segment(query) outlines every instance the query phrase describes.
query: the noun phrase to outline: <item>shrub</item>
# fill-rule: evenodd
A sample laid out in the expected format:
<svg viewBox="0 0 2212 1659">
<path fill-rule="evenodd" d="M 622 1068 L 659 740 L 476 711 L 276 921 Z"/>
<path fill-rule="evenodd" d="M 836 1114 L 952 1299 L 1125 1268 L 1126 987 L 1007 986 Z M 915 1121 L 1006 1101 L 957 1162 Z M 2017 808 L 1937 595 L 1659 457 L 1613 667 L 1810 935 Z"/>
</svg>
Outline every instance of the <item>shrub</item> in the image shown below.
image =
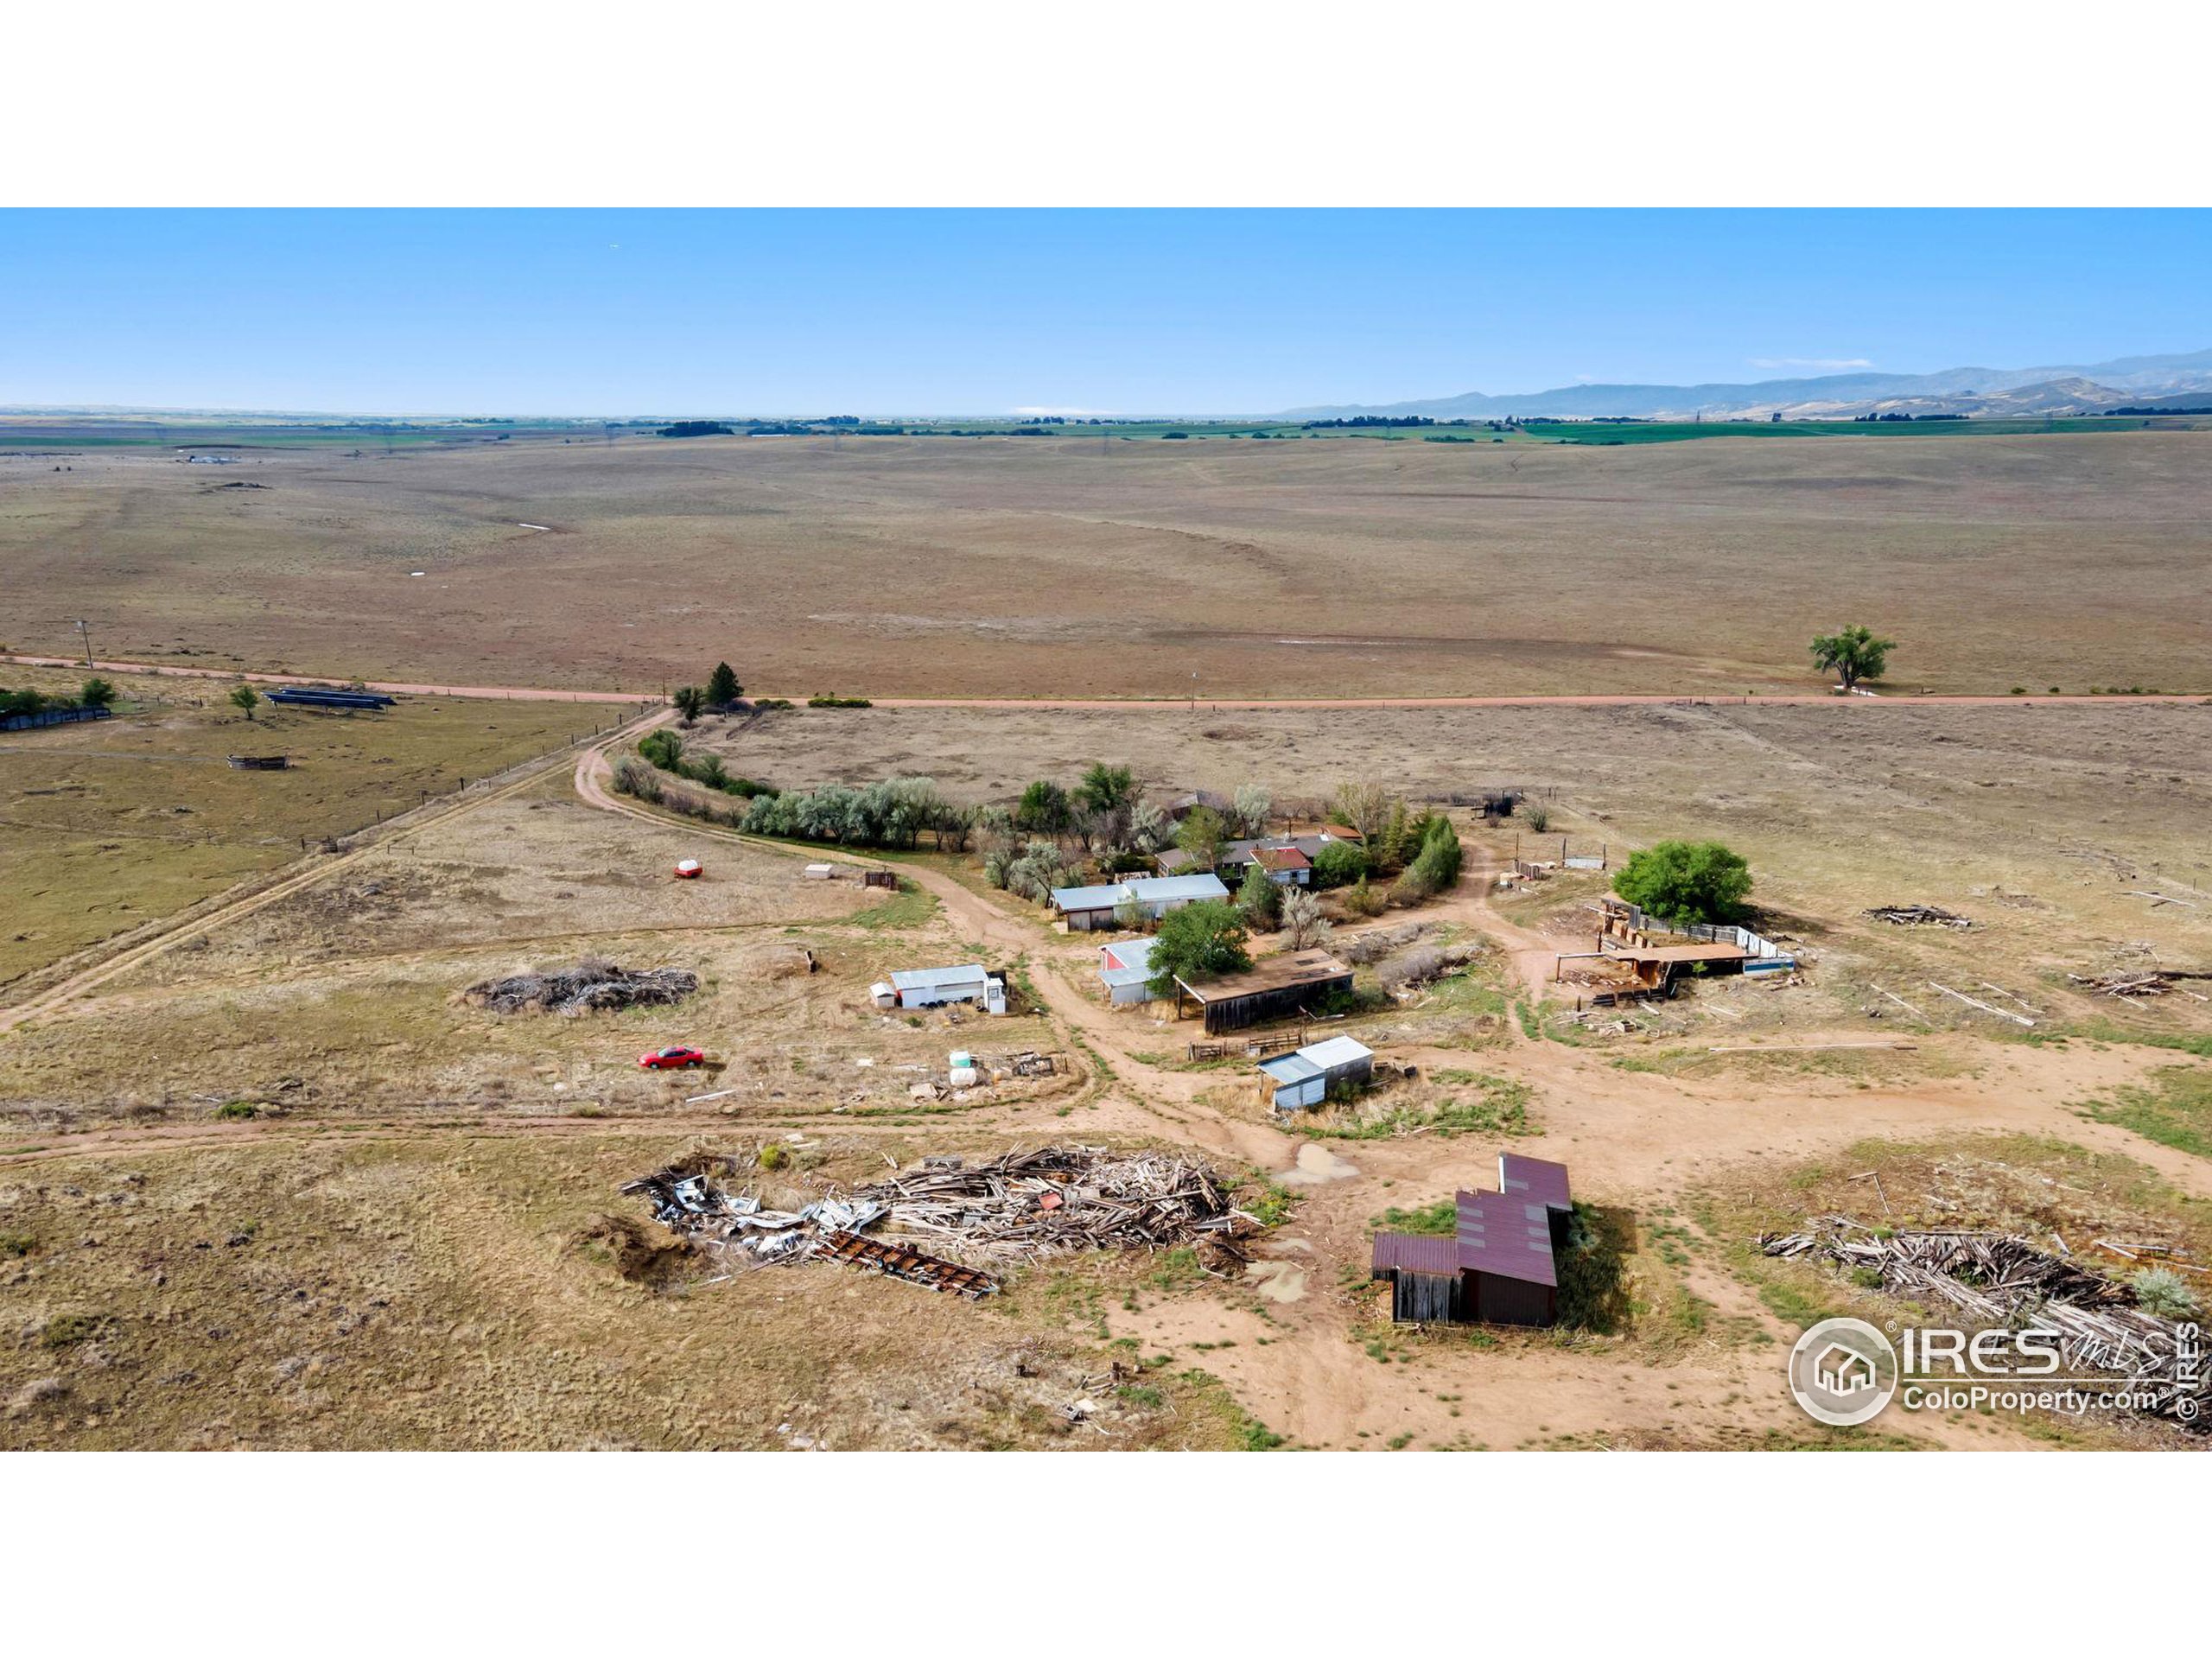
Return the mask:
<svg viewBox="0 0 2212 1659">
<path fill-rule="evenodd" d="M 247 1120 L 258 1116 L 259 1107 L 254 1103 L 238 1098 L 226 1103 L 216 1109 L 214 1116 L 219 1120 Z"/>
<path fill-rule="evenodd" d="M 1315 885 L 1325 888 L 1343 887 L 1363 880 L 1368 873 L 1369 862 L 1367 853 L 1358 844 L 1346 841 L 1332 841 L 1322 848 L 1313 861 L 1313 875 Z"/>
<path fill-rule="evenodd" d="M 48 1321 L 40 1337 L 41 1345 L 51 1351 L 84 1342 L 97 1334 L 102 1322 L 97 1316 L 79 1314 L 60 1314 Z"/>
<path fill-rule="evenodd" d="M 816 694 L 809 698 L 807 707 L 813 709 L 866 709 L 873 707 L 871 701 L 864 697 L 846 697 L 831 695 Z"/>
<path fill-rule="evenodd" d="M 779 1142 L 771 1142 L 762 1147 L 758 1155 L 758 1166 L 763 1172 L 775 1172 L 787 1167 L 791 1160 L 789 1149 Z"/>
<path fill-rule="evenodd" d="M 1668 841 L 1633 854 L 1613 881 L 1616 893 L 1651 914 L 1678 924 L 1731 923 L 1741 913 L 1752 882 L 1746 861 L 1720 843 Z"/>
<path fill-rule="evenodd" d="M 1549 821 L 1548 807 L 1541 804 L 1534 804 L 1528 807 L 1524 816 L 1531 831 L 1536 834 L 1547 833 Z"/>
<path fill-rule="evenodd" d="M 683 741 L 677 734 L 664 729 L 657 729 L 645 734 L 638 744 L 639 752 L 650 764 L 665 770 L 675 771 L 679 767 L 683 752 Z"/>
<path fill-rule="evenodd" d="M 1388 904 L 1387 895 L 1373 890 L 1367 878 L 1363 876 L 1343 894 L 1340 901 L 1348 913 L 1357 918 L 1370 918 L 1381 914 Z"/>
<path fill-rule="evenodd" d="M 1332 930 L 1323 916 L 1320 899 L 1311 890 L 1294 887 L 1283 894 L 1279 923 L 1288 937 L 1289 948 L 1295 951 L 1325 944 Z"/>
<path fill-rule="evenodd" d="M 78 701 L 84 706 L 91 708 L 106 708 L 112 704 L 118 695 L 116 688 L 103 677 L 94 677 L 86 680 L 80 690 Z"/>
<path fill-rule="evenodd" d="M 790 699 L 772 697 L 755 700 L 753 707 L 759 711 L 787 710 L 796 706 Z"/>
<path fill-rule="evenodd" d="M 662 798 L 662 787 L 659 777 L 655 768 L 637 756 L 624 756 L 617 763 L 613 772 L 613 785 L 617 792 L 632 796 L 646 802 L 657 804 Z"/>
<path fill-rule="evenodd" d="M 2177 1319 L 2192 1318 L 2201 1311 L 2195 1290 L 2177 1273 L 2169 1268 L 2153 1268 L 2137 1272 L 2131 1281 L 2139 1309 L 2159 1317 Z"/>
<path fill-rule="evenodd" d="M 1457 884 L 1463 867 L 1463 849 L 1455 830 L 1446 817 L 1440 814 L 1429 821 L 1411 869 L 1432 892 L 1446 892 Z"/>
</svg>

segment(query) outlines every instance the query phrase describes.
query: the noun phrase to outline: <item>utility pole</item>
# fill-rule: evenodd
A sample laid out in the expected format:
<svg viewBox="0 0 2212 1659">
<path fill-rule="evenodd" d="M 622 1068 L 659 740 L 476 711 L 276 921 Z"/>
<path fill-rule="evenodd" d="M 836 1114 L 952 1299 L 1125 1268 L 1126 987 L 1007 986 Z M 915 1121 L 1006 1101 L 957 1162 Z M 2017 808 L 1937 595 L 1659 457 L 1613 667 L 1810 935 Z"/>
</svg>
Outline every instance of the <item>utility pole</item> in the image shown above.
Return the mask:
<svg viewBox="0 0 2212 1659">
<path fill-rule="evenodd" d="M 86 666 L 90 671 L 94 665 L 92 652 L 89 638 L 88 624 L 84 619 L 78 619 L 76 625 L 83 639 Z"/>
</svg>

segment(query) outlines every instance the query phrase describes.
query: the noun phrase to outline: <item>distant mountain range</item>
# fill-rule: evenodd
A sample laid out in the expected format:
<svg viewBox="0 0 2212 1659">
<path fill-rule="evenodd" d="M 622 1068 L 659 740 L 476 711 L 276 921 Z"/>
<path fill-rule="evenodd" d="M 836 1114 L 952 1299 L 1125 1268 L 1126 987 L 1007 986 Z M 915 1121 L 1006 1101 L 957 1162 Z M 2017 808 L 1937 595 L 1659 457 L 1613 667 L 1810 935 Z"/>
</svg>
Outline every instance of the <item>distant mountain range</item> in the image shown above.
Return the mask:
<svg viewBox="0 0 2212 1659">
<path fill-rule="evenodd" d="M 1686 385 L 1580 385 L 1524 394 L 1470 393 L 1383 405 L 1328 405 L 1288 410 L 1283 418 L 1320 419 L 1373 416 L 1487 420 L 1516 417 L 1765 418 L 1777 413 L 1788 419 L 1840 418 L 1886 413 L 2012 418 L 2101 413 L 2116 407 L 2198 406 L 2212 401 L 2212 350 L 2188 353 L 2122 358 L 2099 364 L 2010 369 L 1962 367 L 1923 375 L 1857 372 L 1749 383 Z"/>
</svg>

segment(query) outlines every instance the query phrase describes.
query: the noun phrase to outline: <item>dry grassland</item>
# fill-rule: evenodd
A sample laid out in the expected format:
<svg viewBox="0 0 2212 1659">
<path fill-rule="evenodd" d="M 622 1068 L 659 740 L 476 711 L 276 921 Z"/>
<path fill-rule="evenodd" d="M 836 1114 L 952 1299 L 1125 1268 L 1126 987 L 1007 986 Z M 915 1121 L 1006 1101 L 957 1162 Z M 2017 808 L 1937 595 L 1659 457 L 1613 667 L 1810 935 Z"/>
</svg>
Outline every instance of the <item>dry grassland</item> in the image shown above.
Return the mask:
<svg viewBox="0 0 2212 1659">
<path fill-rule="evenodd" d="M 1196 671 L 1213 696 L 1726 691 L 1809 686 L 1808 638 L 1861 619 L 1904 641 L 1894 664 L 1900 688 L 2002 693 L 2014 684 L 2212 690 L 2202 647 L 2212 611 L 2202 573 L 2212 545 L 2212 432 L 2120 435 L 1717 441 L 1611 448 L 1351 441 L 1129 442 L 1077 439 L 633 439 L 611 447 L 531 441 L 349 459 L 324 448 L 251 446 L 236 468 L 188 467 L 153 452 L 86 451 L 58 474 L 44 457 L 0 457 L 0 640 L 34 652 L 71 649 L 75 616 L 99 618 L 108 656 L 454 683 L 657 690 L 725 657 L 762 690 L 1035 696 L 1181 696 Z"/>
<path fill-rule="evenodd" d="M 683 1149 L 666 1137 L 632 1130 L 560 1137 L 360 1141 L 306 1137 L 121 1160 L 67 1161 L 0 1173 L 0 1448 L 270 1449 L 1217 1447 L 1236 1443 L 1243 1418 L 1212 1378 L 1163 1368 L 1138 1389 L 1117 1389 L 1096 1311 L 1136 1269 L 1120 1261 L 1033 1274 L 983 1306 L 831 1268 L 759 1271 L 685 1292 L 701 1268 L 644 1260 L 626 1278 L 596 1217 L 635 1208 L 613 1189 Z M 805 1150 L 781 1183 L 795 1200 L 882 1169 L 876 1147 L 832 1144 Z M 1097 1427 L 1071 1424 L 1064 1408 L 1086 1396 L 1098 1401 Z"/>
<path fill-rule="evenodd" d="M 121 677 L 126 703 L 115 719 L 0 735 L 0 889 L 8 895 L 0 936 L 0 985 L 92 943 L 174 913 L 241 880 L 301 856 L 303 843 L 353 832 L 591 731 L 611 717 L 590 706 L 412 699 L 376 715 L 344 715 L 264 706 L 250 722 L 224 701 L 224 687 Z M 0 683 L 72 693 L 83 677 L 12 668 L 0 670 Z M 282 772 L 233 771 L 225 759 L 231 753 L 289 753 L 294 765 Z"/>
</svg>

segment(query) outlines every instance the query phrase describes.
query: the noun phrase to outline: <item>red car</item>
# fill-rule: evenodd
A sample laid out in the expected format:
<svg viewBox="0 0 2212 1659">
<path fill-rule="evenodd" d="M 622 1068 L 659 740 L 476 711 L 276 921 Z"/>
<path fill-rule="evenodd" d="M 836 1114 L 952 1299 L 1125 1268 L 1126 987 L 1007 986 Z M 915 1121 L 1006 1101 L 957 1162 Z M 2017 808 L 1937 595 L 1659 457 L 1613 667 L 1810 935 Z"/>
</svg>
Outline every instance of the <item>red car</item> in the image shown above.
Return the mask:
<svg viewBox="0 0 2212 1659">
<path fill-rule="evenodd" d="M 700 1049 L 686 1046 L 673 1046 L 640 1056 L 638 1063 L 642 1069 L 689 1069 L 705 1065 L 706 1057 Z"/>
</svg>

